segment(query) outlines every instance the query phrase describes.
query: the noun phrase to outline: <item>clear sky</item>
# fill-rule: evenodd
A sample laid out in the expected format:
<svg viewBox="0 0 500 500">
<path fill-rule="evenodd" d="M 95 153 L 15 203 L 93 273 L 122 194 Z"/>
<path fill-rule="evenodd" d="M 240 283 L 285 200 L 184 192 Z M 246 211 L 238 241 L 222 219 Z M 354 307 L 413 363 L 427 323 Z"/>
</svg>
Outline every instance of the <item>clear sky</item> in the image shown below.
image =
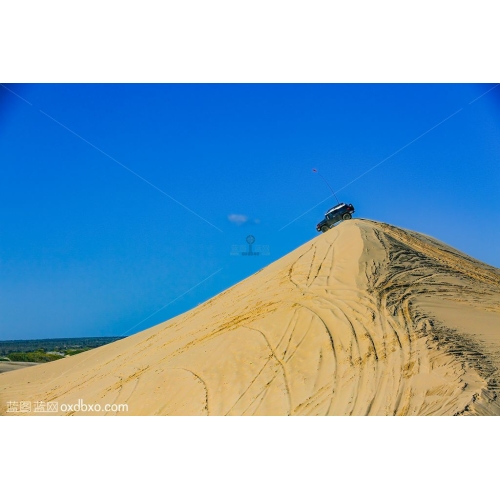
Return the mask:
<svg viewBox="0 0 500 500">
<path fill-rule="evenodd" d="M 310 85 L 20 85 L 6 84 L 0 91 L 0 340 L 131 334 L 180 314 L 250 275 L 317 235 L 315 225 L 335 202 L 326 184 L 311 170 L 316 167 L 344 201 L 355 205 L 355 216 L 385 222 L 431 235 L 486 263 L 500 268 L 500 88 L 494 84 L 460 85 Z M 266 245 L 270 254 L 255 256 L 230 255 L 243 249 L 248 234 L 255 236 L 254 250 Z"/>
</svg>

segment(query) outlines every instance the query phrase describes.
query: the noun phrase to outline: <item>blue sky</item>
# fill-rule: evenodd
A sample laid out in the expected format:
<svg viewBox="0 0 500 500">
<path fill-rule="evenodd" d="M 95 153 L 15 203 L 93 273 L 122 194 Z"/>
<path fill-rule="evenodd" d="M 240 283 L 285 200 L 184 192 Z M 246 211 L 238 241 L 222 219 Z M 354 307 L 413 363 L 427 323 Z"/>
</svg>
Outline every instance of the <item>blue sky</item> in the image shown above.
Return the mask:
<svg viewBox="0 0 500 500">
<path fill-rule="evenodd" d="M 500 89 L 493 84 L 357 85 L 197 85 L 22 85 L 6 84 L 0 91 L 0 340 L 38 338 L 131 334 L 182 313 L 250 275 L 317 235 L 315 225 L 335 202 L 325 183 L 310 170 L 316 167 L 338 193 L 339 198 L 356 206 L 356 216 L 385 222 L 431 235 L 486 263 L 500 268 Z M 247 234 L 255 235 L 255 245 L 267 245 L 270 254 L 250 257 L 230 255 L 234 245 L 244 245 Z"/>
</svg>

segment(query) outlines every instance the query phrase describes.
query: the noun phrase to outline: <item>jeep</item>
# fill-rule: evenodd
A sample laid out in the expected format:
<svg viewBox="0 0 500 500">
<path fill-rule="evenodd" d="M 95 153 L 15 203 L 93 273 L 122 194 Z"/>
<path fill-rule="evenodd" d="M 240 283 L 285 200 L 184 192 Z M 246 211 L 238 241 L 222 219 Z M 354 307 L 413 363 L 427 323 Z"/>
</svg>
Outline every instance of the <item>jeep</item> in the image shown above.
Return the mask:
<svg viewBox="0 0 500 500">
<path fill-rule="evenodd" d="M 352 204 L 339 203 L 339 204 L 335 206 L 326 212 L 324 219 L 318 223 L 316 227 L 317 231 L 325 232 L 334 226 L 334 224 L 342 220 L 348 220 L 352 218 L 351 214 L 355 211 Z"/>
</svg>

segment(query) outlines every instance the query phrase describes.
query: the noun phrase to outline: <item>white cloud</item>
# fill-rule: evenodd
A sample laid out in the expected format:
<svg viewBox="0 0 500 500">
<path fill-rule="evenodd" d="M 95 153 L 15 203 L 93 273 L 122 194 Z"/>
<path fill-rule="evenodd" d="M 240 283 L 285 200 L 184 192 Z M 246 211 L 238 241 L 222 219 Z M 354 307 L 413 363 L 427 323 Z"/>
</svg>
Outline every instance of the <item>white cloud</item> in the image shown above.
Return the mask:
<svg viewBox="0 0 500 500">
<path fill-rule="evenodd" d="M 248 216 L 241 214 L 231 214 L 229 215 L 228 216 L 228 220 L 231 222 L 237 224 L 235 225 L 239 225 L 243 224 L 249 220 Z"/>
</svg>

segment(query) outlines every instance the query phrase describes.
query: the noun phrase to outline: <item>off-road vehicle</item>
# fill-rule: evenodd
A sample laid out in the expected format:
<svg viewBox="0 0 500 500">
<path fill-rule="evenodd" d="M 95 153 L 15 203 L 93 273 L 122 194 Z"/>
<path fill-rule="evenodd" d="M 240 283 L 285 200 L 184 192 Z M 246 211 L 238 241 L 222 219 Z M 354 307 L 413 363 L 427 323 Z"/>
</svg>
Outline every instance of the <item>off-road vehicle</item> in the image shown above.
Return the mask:
<svg viewBox="0 0 500 500">
<path fill-rule="evenodd" d="M 317 231 L 325 232 L 334 226 L 334 224 L 342 220 L 347 220 L 352 218 L 352 214 L 355 210 L 352 204 L 339 203 L 339 204 L 335 206 L 326 212 L 324 219 L 318 223 L 316 227 Z"/>
</svg>

